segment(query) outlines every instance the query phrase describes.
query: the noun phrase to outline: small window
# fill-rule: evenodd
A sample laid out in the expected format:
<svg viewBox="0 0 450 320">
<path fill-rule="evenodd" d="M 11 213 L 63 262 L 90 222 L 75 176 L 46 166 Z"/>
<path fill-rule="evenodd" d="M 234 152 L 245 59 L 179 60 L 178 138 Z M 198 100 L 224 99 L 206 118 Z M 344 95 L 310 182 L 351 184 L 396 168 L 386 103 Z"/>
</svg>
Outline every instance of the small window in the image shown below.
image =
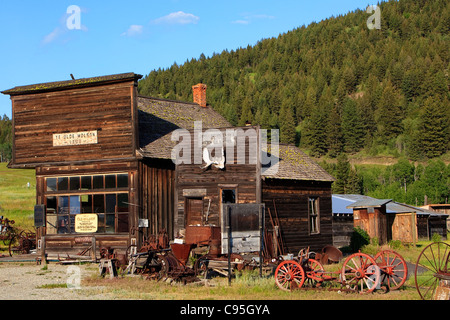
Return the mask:
<svg viewBox="0 0 450 320">
<path fill-rule="evenodd" d="M 222 192 L 222 203 L 236 203 L 236 193 L 235 189 L 223 189 Z"/>
<path fill-rule="evenodd" d="M 128 188 L 128 174 L 118 174 L 117 177 L 117 188 Z"/>
<path fill-rule="evenodd" d="M 308 202 L 309 222 L 309 228 L 310 234 L 316 234 L 320 232 L 319 227 L 319 207 L 318 198 L 310 197 Z"/>
<path fill-rule="evenodd" d="M 48 178 L 46 179 L 47 187 L 47 191 L 51 191 L 50 192 L 58 190 L 57 189 L 57 179 L 55 178 Z"/>
<path fill-rule="evenodd" d="M 104 188 L 103 177 L 105 176 L 94 176 L 93 179 L 93 188 L 96 189 L 102 189 Z"/>
<path fill-rule="evenodd" d="M 79 190 L 80 188 L 80 177 L 71 177 L 69 178 L 70 190 Z"/>
<path fill-rule="evenodd" d="M 116 188 L 116 175 L 106 175 L 105 178 L 105 188 L 109 189 L 114 188 Z"/>
<path fill-rule="evenodd" d="M 102 194 L 98 195 L 94 195 L 94 213 L 103 213 L 105 212 L 104 199 L 104 195 Z"/>
<path fill-rule="evenodd" d="M 57 181 L 58 187 L 57 185 L 58 191 L 63 191 L 68 190 L 68 177 L 59 177 Z"/>
<path fill-rule="evenodd" d="M 81 188 L 84 190 L 88 190 L 92 189 L 92 177 L 90 176 L 82 176 L 81 179 Z"/>
</svg>

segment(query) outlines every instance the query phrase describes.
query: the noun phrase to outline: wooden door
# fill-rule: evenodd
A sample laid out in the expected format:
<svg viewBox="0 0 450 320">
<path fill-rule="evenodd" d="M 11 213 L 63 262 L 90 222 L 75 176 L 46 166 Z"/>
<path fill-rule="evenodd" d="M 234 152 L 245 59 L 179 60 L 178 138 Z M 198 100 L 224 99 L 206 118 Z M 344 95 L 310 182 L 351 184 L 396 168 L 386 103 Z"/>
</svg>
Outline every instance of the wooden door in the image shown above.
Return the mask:
<svg viewBox="0 0 450 320">
<path fill-rule="evenodd" d="M 193 225 L 201 225 L 202 223 L 203 209 L 203 199 L 201 198 L 186 198 L 186 226 Z"/>
</svg>

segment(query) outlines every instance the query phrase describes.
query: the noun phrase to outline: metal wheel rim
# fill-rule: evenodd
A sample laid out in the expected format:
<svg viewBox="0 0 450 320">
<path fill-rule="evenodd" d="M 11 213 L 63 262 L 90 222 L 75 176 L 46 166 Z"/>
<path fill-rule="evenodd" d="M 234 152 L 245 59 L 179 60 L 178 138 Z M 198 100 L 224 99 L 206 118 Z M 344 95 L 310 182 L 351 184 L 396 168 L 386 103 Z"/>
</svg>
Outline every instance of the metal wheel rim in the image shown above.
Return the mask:
<svg viewBox="0 0 450 320">
<path fill-rule="evenodd" d="M 370 267 L 373 266 L 377 267 L 374 259 L 368 255 L 363 253 L 355 253 L 348 257 L 345 261 L 342 268 L 341 273 L 341 278 L 344 285 L 349 286 L 350 289 L 356 290 L 362 293 L 370 293 L 374 291 L 378 285 L 380 280 L 380 272 L 372 271 Z"/>
<path fill-rule="evenodd" d="M 408 272 L 407 264 L 401 255 L 396 252 L 392 250 L 383 250 L 377 254 L 374 258 L 377 264 L 380 268 L 382 272 L 380 281 L 387 284 L 390 290 L 395 290 L 401 287 L 405 282 L 407 278 Z"/>
<path fill-rule="evenodd" d="M 442 278 L 450 278 L 449 262 L 450 252 L 450 245 L 443 242 L 435 242 L 425 247 L 420 254 L 417 260 L 415 268 L 415 282 L 416 288 L 422 300 L 430 300 L 434 298 L 436 290 Z"/>
<path fill-rule="evenodd" d="M 305 280 L 305 273 L 302 267 L 295 261 L 290 260 L 288 261 L 284 261 L 279 264 L 275 272 L 275 281 L 277 285 L 281 290 L 288 291 L 294 290 L 300 288 L 303 284 Z"/>
</svg>

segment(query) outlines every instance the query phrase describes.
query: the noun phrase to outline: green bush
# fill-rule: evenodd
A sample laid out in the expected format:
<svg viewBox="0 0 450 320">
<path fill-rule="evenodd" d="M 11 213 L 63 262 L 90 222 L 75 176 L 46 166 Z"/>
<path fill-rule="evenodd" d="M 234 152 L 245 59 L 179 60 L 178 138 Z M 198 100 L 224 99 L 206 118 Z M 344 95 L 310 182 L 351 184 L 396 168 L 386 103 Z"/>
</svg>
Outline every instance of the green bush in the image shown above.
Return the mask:
<svg viewBox="0 0 450 320">
<path fill-rule="evenodd" d="M 354 227 L 352 235 L 350 241 L 350 247 L 353 252 L 357 252 L 359 250 L 364 246 L 368 245 L 370 242 L 370 238 L 367 232 L 361 228 L 359 227 Z"/>
</svg>

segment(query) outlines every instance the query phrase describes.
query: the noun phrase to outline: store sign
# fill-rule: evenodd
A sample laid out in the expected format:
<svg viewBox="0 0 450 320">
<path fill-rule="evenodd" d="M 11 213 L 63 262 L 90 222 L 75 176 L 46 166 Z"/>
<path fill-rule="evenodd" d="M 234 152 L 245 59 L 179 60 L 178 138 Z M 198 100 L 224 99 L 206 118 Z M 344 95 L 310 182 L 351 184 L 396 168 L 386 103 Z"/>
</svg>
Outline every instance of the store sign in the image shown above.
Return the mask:
<svg viewBox="0 0 450 320">
<path fill-rule="evenodd" d="M 79 145 L 98 144 L 98 134 L 97 129 L 93 131 L 88 131 L 68 133 L 53 134 L 53 147 L 64 146 L 72 146 Z"/>
<path fill-rule="evenodd" d="M 97 231 L 98 227 L 98 218 L 96 214 L 79 214 L 75 216 L 75 232 L 80 233 L 93 233 Z"/>
</svg>

